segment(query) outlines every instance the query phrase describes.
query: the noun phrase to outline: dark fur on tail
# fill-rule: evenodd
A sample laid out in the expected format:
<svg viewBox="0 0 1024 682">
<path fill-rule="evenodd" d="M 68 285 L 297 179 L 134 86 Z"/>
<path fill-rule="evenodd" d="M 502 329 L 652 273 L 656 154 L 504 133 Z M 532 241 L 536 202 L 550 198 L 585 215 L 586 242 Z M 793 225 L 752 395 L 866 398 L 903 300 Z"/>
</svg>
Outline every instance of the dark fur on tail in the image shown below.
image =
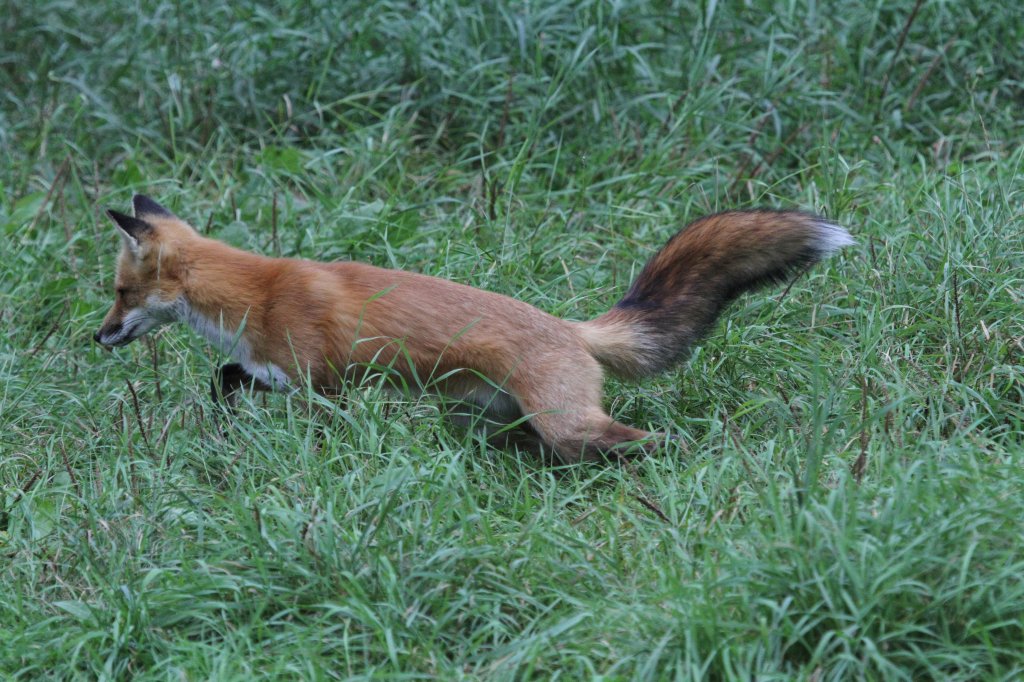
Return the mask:
<svg viewBox="0 0 1024 682">
<path fill-rule="evenodd" d="M 706 335 L 726 306 L 740 294 L 773 283 L 783 282 L 837 250 L 854 242 L 845 229 L 813 214 L 790 211 L 755 210 L 726 212 L 701 218 L 681 229 L 645 266 L 624 297 L 607 313 L 578 327 L 593 355 L 612 372 L 623 377 L 638 377 L 658 373 L 685 359 L 694 344 Z"/>
</svg>

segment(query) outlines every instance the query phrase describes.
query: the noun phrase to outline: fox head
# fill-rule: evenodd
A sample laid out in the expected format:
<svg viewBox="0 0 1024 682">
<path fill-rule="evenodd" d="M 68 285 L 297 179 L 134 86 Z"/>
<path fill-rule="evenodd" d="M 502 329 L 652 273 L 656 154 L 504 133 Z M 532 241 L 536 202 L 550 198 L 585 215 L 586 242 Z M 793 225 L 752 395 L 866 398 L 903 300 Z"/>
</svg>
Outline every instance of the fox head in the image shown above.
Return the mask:
<svg viewBox="0 0 1024 682">
<path fill-rule="evenodd" d="M 112 210 L 107 211 L 121 236 L 122 248 L 118 262 L 115 283 L 115 301 L 94 337 L 95 341 L 106 347 L 123 346 L 164 324 L 179 319 L 185 298 L 180 261 L 182 243 L 189 234 L 194 234 L 191 228 L 163 206 L 143 195 L 135 195 L 133 199 L 134 217 Z"/>
</svg>

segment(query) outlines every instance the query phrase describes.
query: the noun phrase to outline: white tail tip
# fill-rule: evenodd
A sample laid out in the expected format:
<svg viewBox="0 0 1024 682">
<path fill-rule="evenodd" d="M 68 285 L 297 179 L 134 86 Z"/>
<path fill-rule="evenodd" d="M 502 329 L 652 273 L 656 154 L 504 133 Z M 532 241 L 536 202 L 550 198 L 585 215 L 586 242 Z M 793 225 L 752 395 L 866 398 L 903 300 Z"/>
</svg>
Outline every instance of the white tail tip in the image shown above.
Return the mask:
<svg viewBox="0 0 1024 682">
<path fill-rule="evenodd" d="M 818 230 L 818 246 L 824 255 L 830 255 L 847 246 L 855 245 L 855 241 L 846 229 L 834 223 L 824 221 L 820 221 L 815 224 Z"/>
</svg>

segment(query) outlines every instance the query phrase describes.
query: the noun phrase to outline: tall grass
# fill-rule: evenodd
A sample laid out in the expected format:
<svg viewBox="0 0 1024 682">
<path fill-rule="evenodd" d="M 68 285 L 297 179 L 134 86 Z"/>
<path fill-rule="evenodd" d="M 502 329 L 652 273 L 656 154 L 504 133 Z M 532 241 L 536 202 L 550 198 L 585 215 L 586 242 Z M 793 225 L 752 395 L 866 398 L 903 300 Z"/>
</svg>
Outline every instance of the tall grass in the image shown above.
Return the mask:
<svg viewBox="0 0 1024 682">
<path fill-rule="evenodd" d="M 0 523 L 0 672 L 16 679 L 464 678 L 469 679 L 1014 679 L 1024 673 L 1022 368 L 1024 257 L 1020 144 L 1024 22 L 1012 8 L 974 2 L 864 4 L 635 2 L 520 3 L 374 2 L 227 3 L 11 0 L 0 18 Z M 364 261 L 439 275 L 520 298 L 557 315 L 582 318 L 607 310 L 653 250 L 690 218 L 727 207 L 796 205 L 849 225 L 859 244 L 783 290 L 745 297 L 680 371 L 641 385 L 609 384 L 609 408 L 621 420 L 679 433 L 682 445 L 631 466 L 552 467 L 448 425 L 430 398 L 391 395 L 369 384 L 338 405 L 312 396 L 251 398 L 223 433 L 206 395 L 217 354 L 180 328 L 107 355 L 90 341 L 110 299 L 117 242 L 101 209 L 125 206 L 134 191 L 150 193 L 208 234 L 262 253 Z"/>
</svg>

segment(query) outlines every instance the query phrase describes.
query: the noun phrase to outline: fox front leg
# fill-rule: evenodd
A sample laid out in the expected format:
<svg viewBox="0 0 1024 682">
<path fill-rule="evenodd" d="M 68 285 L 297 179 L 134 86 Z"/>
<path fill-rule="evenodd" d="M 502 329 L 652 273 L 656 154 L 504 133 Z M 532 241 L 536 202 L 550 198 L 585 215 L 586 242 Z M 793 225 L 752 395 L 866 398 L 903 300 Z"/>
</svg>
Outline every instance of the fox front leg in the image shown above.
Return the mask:
<svg viewBox="0 0 1024 682">
<path fill-rule="evenodd" d="M 247 385 L 251 385 L 257 391 L 271 391 L 272 387 L 246 371 L 240 363 L 226 363 L 215 371 L 211 383 L 211 396 L 214 403 L 222 404 L 230 410 L 234 410 L 237 391 Z"/>
</svg>

